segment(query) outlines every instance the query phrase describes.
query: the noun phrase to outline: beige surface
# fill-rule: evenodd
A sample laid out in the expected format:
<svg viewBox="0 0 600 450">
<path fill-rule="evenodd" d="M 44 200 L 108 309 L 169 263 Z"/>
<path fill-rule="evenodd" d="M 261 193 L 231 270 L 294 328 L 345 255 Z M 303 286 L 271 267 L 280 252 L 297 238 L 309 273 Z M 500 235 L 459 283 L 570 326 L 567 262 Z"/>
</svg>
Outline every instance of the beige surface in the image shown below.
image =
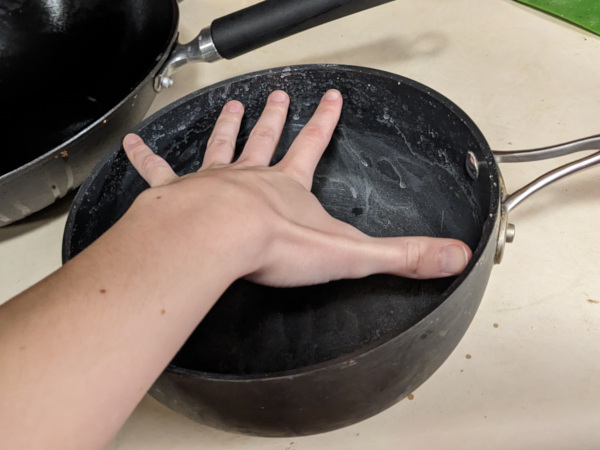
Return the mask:
<svg viewBox="0 0 600 450">
<path fill-rule="evenodd" d="M 549 188 L 518 208 L 511 216 L 517 228 L 517 240 L 507 248 L 504 262 L 495 268 L 477 317 L 454 353 L 433 377 L 414 393 L 414 400 L 406 400 L 375 417 L 351 427 L 318 436 L 284 439 L 264 439 L 224 433 L 189 422 L 146 397 L 109 448 L 114 449 L 382 449 L 600 449 L 600 240 L 596 239 L 600 216 L 600 166 Z M 301 34 L 231 61 L 189 67 L 175 76 L 176 86 L 156 99 L 153 111 L 194 90 L 235 75 L 266 68 L 301 63 L 341 63 L 366 66 L 392 71 L 427 84 L 456 102 L 475 120 L 493 148 L 522 148 L 552 144 L 600 132 L 600 38 L 508 0 L 402 0 Z M 59 266 L 62 231 L 69 198 L 33 218 L 0 231 L 0 303 Z M 190 40 L 200 27 L 227 13 L 255 2 L 247 0 L 187 0 L 181 4 L 181 39 Z M 502 171 L 511 191 L 557 163 L 547 162 L 503 166 Z"/>
</svg>

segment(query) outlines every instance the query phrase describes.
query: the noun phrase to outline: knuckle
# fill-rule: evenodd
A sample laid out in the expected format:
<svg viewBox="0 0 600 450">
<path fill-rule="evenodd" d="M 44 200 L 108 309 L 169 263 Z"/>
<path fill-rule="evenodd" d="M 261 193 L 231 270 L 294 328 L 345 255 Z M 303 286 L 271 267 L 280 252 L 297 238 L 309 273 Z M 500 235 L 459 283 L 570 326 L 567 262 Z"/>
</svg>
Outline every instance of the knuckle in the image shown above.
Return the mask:
<svg viewBox="0 0 600 450">
<path fill-rule="evenodd" d="M 303 132 L 305 138 L 316 141 L 321 141 L 327 139 L 327 137 L 322 127 L 318 125 L 309 123 L 304 127 Z"/>
<path fill-rule="evenodd" d="M 233 149 L 235 145 L 233 141 L 229 137 L 222 135 L 215 135 L 210 138 L 208 144 L 207 142 L 207 147 L 212 147 L 229 149 Z"/>
<path fill-rule="evenodd" d="M 131 155 L 131 159 L 134 160 L 141 161 L 148 153 L 153 154 L 153 153 L 147 146 L 143 145 L 139 145 L 129 150 L 129 152 Z"/>
<path fill-rule="evenodd" d="M 147 155 L 142 159 L 141 164 L 141 170 L 144 172 L 154 171 L 155 170 L 162 167 L 165 161 L 159 156 L 153 153 Z"/>
<path fill-rule="evenodd" d="M 299 182 L 306 187 L 305 177 L 305 171 L 301 168 L 294 164 L 290 164 L 281 168 L 283 172 L 287 174 L 291 178 Z M 308 188 L 310 189 L 310 185 Z"/>
<path fill-rule="evenodd" d="M 260 127 L 255 127 L 253 131 L 251 132 L 250 137 L 254 139 L 270 143 L 275 141 L 276 137 L 275 131 L 268 127 L 264 127 L 258 126 Z"/>
<path fill-rule="evenodd" d="M 218 130 L 219 129 L 229 129 L 238 125 L 241 120 L 235 115 L 226 114 L 218 117 L 218 118 L 215 124 L 214 129 Z"/>
<path fill-rule="evenodd" d="M 405 260 L 405 268 L 407 273 L 416 278 L 420 275 L 421 261 L 421 248 L 418 242 L 417 242 L 411 240 L 406 243 L 404 256 Z"/>
</svg>

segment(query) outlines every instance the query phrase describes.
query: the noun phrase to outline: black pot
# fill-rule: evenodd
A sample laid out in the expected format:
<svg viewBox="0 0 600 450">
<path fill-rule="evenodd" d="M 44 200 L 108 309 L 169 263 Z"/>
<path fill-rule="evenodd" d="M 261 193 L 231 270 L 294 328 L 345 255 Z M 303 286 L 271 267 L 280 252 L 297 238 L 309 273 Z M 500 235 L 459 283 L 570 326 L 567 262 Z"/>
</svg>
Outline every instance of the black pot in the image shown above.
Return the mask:
<svg viewBox="0 0 600 450">
<path fill-rule="evenodd" d="M 241 280 L 232 285 L 190 337 L 151 390 L 152 395 L 167 406 L 195 420 L 224 430 L 268 436 L 286 436 L 318 433 L 349 425 L 386 409 L 417 388 L 442 364 L 464 335 L 481 301 L 493 264 L 501 258 L 505 240 L 513 235 L 506 214 L 526 195 L 521 191 L 506 197 L 496 160 L 510 161 L 548 157 L 598 145 L 597 137 L 551 149 L 493 154 L 479 130 L 464 112 L 443 96 L 418 83 L 394 74 L 358 67 L 326 65 L 311 65 L 276 69 L 246 75 L 197 91 L 153 115 L 135 130 L 181 174 L 199 169 L 210 132 L 223 103 L 233 98 L 242 101 L 248 109 L 237 144 L 240 151 L 259 115 L 268 94 L 275 89 L 286 90 L 291 99 L 288 121 L 273 161 L 278 161 L 313 112 L 322 94 L 331 87 L 341 90 L 345 101 L 341 119 L 330 145 L 316 171 L 312 190 L 331 214 L 374 236 L 425 235 L 463 239 L 473 250 L 473 259 L 460 277 L 435 280 L 412 280 L 382 275 L 293 289 L 266 288 Z M 140 192 L 148 187 L 129 163 L 119 147 L 97 167 L 78 193 L 68 219 L 63 246 L 64 261 L 76 255 L 119 219 Z M 527 194 L 580 167 L 568 166 L 526 187 Z M 599 153 L 576 164 L 593 165 L 600 160 Z"/>
</svg>

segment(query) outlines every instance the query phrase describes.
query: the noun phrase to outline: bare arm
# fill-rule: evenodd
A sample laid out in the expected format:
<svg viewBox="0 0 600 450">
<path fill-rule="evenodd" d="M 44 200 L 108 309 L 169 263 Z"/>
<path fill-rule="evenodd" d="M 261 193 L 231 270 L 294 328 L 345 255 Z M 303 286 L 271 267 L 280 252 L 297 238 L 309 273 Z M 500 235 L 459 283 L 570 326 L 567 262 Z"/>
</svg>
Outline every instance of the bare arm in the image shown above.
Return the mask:
<svg viewBox="0 0 600 450">
<path fill-rule="evenodd" d="M 244 107 L 238 102 L 227 103 L 213 131 L 202 168 L 196 173 L 180 178 L 135 135 L 126 136 L 124 146 L 129 158 L 152 187 L 139 196 L 125 216 L 97 241 L 54 274 L 0 307 L 0 435 L 6 448 L 97 448 L 106 445 L 196 326 L 228 286 L 239 277 L 274 286 L 304 285 L 382 273 L 424 278 L 453 275 L 462 271 L 472 254 L 465 244 L 449 239 L 415 238 L 372 238 L 328 215 L 310 191 L 314 169 L 329 141 L 340 114 L 342 99 L 337 91 L 330 91 L 281 162 L 272 167 L 268 166 L 282 130 L 289 101 L 284 92 L 273 93 L 240 158 L 232 164 L 234 145 Z"/>
</svg>

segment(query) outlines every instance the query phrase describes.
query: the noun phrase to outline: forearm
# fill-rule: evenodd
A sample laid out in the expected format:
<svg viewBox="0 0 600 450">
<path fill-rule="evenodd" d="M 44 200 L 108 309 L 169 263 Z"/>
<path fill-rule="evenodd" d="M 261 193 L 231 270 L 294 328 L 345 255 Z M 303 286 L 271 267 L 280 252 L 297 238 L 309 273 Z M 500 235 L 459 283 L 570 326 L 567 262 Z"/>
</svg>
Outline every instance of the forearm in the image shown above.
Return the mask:
<svg viewBox="0 0 600 450">
<path fill-rule="evenodd" d="M 1 399 L 0 428 L 13 431 L 1 439 L 8 448 L 67 448 L 71 444 L 77 448 L 87 448 L 105 444 L 118 429 L 191 332 L 234 278 L 222 253 L 209 232 L 216 227 L 203 227 L 206 237 L 212 241 L 201 254 L 192 254 L 189 236 L 172 234 L 168 214 L 155 213 L 145 205 L 132 211 L 95 243 L 57 272 L 0 308 L 0 357 L 3 369 L 0 373 Z M 82 435 L 89 441 L 81 443 Z"/>
<path fill-rule="evenodd" d="M 152 187 L 140 195 L 121 221 L 56 273 L 0 308 L 0 434 L 0 441 L 5 448 L 96 448 L 107 443 L 182 344 L 231 282 L 240 277 L 275 287 L 305 285 L 383 273 L 420 278 L 456 275 L 463 270 L 472 254 L 468 246 L 455 240 L 418 237 L 374 239 L 330 216 L 310 191 L 314 170 L 331 137 L 341 112 L 342 98 L 338 91 L 329 91 L 281 161 L 269 167 L 285 121 L 289 100 L 284 93 L 275 91 L 269 98 L 263 113 L 236 162 L 232 163 L 237 135 L 243 115 L 243 106 L 237 102 L 227 102 L 214 128 L 199 171 L 181 177 L 135 135 L 126 136 L 123 146 L 132 164 Z"/>
</svg>

